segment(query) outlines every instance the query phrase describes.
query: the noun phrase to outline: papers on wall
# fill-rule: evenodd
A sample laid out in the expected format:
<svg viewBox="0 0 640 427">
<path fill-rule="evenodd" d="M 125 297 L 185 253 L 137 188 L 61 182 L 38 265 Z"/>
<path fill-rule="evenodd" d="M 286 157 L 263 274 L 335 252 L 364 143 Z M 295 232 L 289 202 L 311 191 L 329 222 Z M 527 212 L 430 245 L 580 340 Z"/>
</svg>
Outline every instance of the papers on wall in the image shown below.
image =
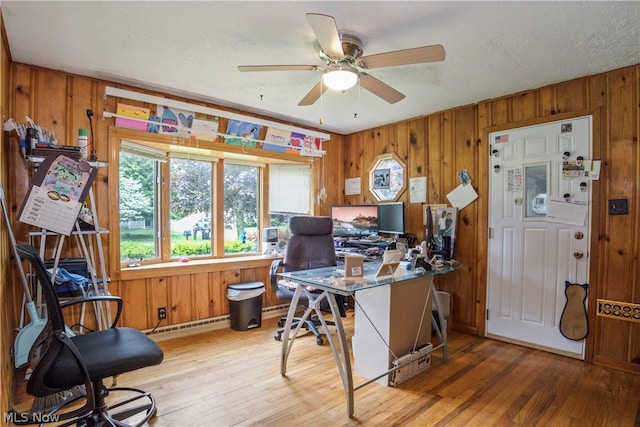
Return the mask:
<svg viewBox="0 0 640 427">
<path fill-rule="evenodd" d="M 349 178 L 345 179 L 345 195 L 357 195 L 361 194 L 361 180 L 360 176 L 355 178 Z"/>
<path fill-rule="evenodd" d="M 562 175 L 563 179 L 578 179 L 585 178 L 598 181 L 600 173 L 601 161 L 597 160 L 576 160 L 574 161 L 564 161 L 562 167 Z"/>
<path fill-rule="evenodd" d="M 414 178 L 410 178 L 410 203 L 426 203 L 427 185 L 427 181 L 426 177 L 416 177 Z"/>
<path fill-rule="evenodd" d="M 562 198 L 550 198 L 547 203 L 547 209 L 546 220 L 551 222 L 577 226 L 581 227 L 585 225 L 586 218 L 588 210 L 588 204 L 585 202 L 571 201 L 567 201 Z"/>
<path fill-rule="evenodd" d="M 523 179 L 522 172 L 522 168 L 517 167 L 505 170 L 505 192 L 522 192 L 522 185 Z"/>
<path fill-rule="evenodd" d="M 24 200 L 17 218 L 22 222 L 61 234 L 70 235 L 73 229 L 84 200 L 91 186 L 97 172 L 96 168 L 91 167 L 87 161 L 77 161 L 63 155 L 50 155 L 45 158 L 33 178 L 31 187 Z"/>
<path fill-rule="evenodd" d="M 461 210 L 476 199 L 479 197 L 475 190 L 471 184 L 459 184 L 456 188 L 446 195 L 447 198 L 452 206 L 458 208 L 458 210 Z"/>
</svg>

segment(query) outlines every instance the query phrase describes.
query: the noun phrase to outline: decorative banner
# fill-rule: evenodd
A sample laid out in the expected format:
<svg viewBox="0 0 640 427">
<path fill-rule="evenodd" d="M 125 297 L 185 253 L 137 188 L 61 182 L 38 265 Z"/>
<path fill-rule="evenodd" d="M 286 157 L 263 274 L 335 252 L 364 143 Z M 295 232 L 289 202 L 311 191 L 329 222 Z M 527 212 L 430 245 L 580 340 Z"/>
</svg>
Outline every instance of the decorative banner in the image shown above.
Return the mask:
<svg viewBox="0 0 640 427">
<path fill-rule="evenodd" d="M 305 156 L 318 157 L 322 157 L 322 153 L 321 150 L 322 146 L 322 142 L 320 138 L 308 135 L 304 135 L 303 146 L 300 151 L 300 155 Z"/>
<path fill-rule="evenodd" d="M 266 134 L 264 142 L 263 148 L 267 150 L 279 152 L 286 152 L 290 140 L 291 132 L 269 127 Z"/>
<path fill-rule="evenodd" d="M 124 117 L 116 117 L 115 124 L 116 126 L 126 128 L 144 131 L 146 131 L 147 127 L 146 119 L 148 121 L 150 114 L 150 109 L 118 103 L 116 114 Z M 126 117 L 132 117 L 130 119 Z"/>
<path fill-rule="evenodd" d="M 160 134 L 174 134 L 181 136 L 188 137 L 189 133 L 195 114 L 192 112 L 188 112 L 166 106 L 158 105 L 157 108 L 157 114 L 161 119 L 162 126 L 160 126 Z"/>
<path fill-rule="evenodd" d="M 258 137 L 262 126 L 236 120 L 229 120 L 226 134 L 229 136 L 225 138 L 225 144 L 238 145 L 252 148 L 256 146 L 256 141 Z"/>
<path fill-rule="evenodd" d="M 287 152 L 304 156 L 322 157 L 321 146 L 322 142 L 320 138 L 296 132 L 286 131 L 269 127 L 264 142 L 263 148 L 267 150 L 279 152 Z"/>
<path fill-rule="evenodd" d="M 191 126 L 191 136 L 197 139 L 209 141 L 213 141 L 217 137 L 219 124 L 218 120 L 208 120 L 197 118 L 193 118 Z"/>
</svg>

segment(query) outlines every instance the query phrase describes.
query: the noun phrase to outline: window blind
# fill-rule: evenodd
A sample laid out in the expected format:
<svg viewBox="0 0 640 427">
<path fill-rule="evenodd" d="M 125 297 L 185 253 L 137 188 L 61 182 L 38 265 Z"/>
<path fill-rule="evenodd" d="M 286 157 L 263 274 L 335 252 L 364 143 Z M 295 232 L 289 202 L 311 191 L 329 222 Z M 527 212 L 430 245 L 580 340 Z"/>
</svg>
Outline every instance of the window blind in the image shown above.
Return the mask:
<svg viewBox="0 0 640 427">
<path fill-rule="evenodd" d="M 310 184 L 311 174 L 310 167 L 306 165 L 270 165 L 269 170 L 269 213 L 285 213 L 310 214 Z"/>
</svg>

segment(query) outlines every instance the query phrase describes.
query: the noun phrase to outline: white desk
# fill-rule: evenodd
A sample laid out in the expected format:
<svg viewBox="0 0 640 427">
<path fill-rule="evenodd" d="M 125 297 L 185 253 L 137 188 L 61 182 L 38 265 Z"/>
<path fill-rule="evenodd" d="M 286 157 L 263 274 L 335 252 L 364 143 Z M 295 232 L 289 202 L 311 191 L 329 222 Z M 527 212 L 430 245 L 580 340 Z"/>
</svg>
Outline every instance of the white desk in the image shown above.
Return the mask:
<svg viewBox="0 0 640 427">
<path fill-rule="evenodd" d="M 325 299 L 329 302 L 339 342 L 335 343 L 331 333 L 327 335 L 343 384 L 347 400 L 347 415 L 352 418 L 354 413 L 354 392 L 372 382 L 380 380 L 385 384 L 389 375 L 393 370 L 390 363 L 392 358 L 404 355 L 416 343 L 428 342 L 431 334 L 431 295 L 436 295 L 432 276 L 451 272 L 460 265 L 446 265 L 436 271 L 403 271 L 401 277 L 391 277 L 375 280 L 374 275 L 378 263 L 365 263 L 365 276 L 363 280 L 345 283 L 340 280 L 341 276 L 335 267 L 280 273 L 281 277 L 291 280 L 299 284 L 291 302 L 284 328 L 281 357 L 281 375 L 286 376 L 286 366 L 289 353 L 305 319 L 315 312 L 324 329 L 329 330 L 319 304 Z M 368 380 L 354 387 L 351 359 L 335 295 L 353 296 L 356 303 L 356 315 L 354 341 L 354 361 L 359 374 Z M 447 362 L 447 340 L 446 329 L 438 326 L 446 324 L 437 297 L 435 303 L 439 320 L 434 326 L 440 341 L 432 350 L 442 349 L 443 361 Z M 302 291 L 308 296 L 309 303 L 297 327 L 291 332 L 291 327 Z M 365 351 L 358 351 L 371 343 L 376 348 Z M 383 313 L 368 313 L 376 308 L 383 307 Z M 401 306 L 408 299 L 413 301 L 408 307 Z M 308 288 L 315 288 L 322 293 L 311 293 Z M 408 325 L 419 331 L 416 341 L 416 334 Z M 379 333 L 387 324 L 386 331 Z M 373 335 L 381 335 L 377 340 Z M 385 293 L 389 298 L 385 302 Z"/>
</svg>

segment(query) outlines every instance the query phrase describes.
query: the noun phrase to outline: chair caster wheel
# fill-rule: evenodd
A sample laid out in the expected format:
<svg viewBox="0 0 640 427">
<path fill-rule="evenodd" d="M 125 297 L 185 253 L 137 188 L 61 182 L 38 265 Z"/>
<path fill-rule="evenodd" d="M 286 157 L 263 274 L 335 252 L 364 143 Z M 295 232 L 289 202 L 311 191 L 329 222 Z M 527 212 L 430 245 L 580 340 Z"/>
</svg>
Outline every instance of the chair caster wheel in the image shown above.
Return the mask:
<svg viewBox="0 0 640 427">
<path fill-rule="evenodd" d="M 322 337 L 317 337 L 316 341 L 318 346 L 319 344 L 320 346 L 323 345 L 323 341 Z"/>
<path fill-rule="evenodd" d="M 277 333 L 274 335 L 274 339 L 277 341 L 281 341 L 282 337 L 281 338 L 281 333 Z"/>
<path fill-rule="evenodd" d="M 283 327 L 285 323 L 285 321 L 281 319 L 280 319 L 277 324 L 278 324 L 278 327 Z"/>
</svg>

